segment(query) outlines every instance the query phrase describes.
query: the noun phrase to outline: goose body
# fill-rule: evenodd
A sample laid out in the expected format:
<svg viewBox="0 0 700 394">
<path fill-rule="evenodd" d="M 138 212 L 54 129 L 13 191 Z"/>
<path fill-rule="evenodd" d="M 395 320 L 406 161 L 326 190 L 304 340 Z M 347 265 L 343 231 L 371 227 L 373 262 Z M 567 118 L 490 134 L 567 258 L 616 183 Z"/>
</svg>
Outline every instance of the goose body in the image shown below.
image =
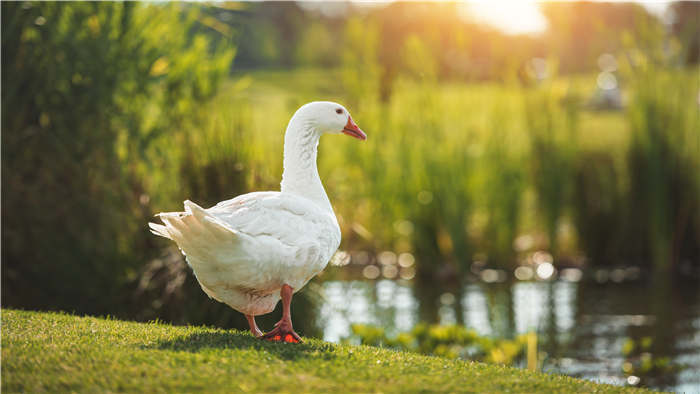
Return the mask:
<svg viewBox="0 0 700 394">
<path fill-rule="evenodd" d="M 317 151 L 320 136 L 325 133 L 344 133 L 360 139 L 367 138 L 340 104 L 329 102 L 314 102 L 302 106 L 291 119 L 285 133 L 283 178 L 280 191 L 256 192 L 241 195 L 206 209 L 188 200 L 184 202 L 185 211 L 157 214 L 164 224 L 148 223 L 152 233 L 175 241 L 190 265 L 203 291 L 212 298 L 227 304 L 247 316 L 253 332 L 260 332 L 255 325 L 254 316 L 271 312 L 282 296 L 288 319 L 291 294 L 300 289 L 312 278 L 322 271 L 339 246 L 341 238 L 340 229 L 331 205 L 321 182 L 316 165 Z M 286 324 L 284 311 L 282 319 L 269 339 L 291 335 L 299 339 L 291 328 L 291 320 Z"/>
<path fill-rule="evenodd" d="M 254 316 L 271 312 L 280 298 L 279 291 L 284 283 L 296 290 L 300 289 L 312 278 L 322 271 L 339 246 L 341 238 L 339 226 L 333 213 L 323 210 L 310 200 L 297 194 L 278 192 L 254 192 L 221 202 L 207 210 L 190 201 L 185 201 L 185 212 L 159 214 L 165 226 L 151 224 L 151 228 L 158 234 L 174 240 L 186 256 L 204 292 L 213 298 L 245 314 Z"/>
</svg>

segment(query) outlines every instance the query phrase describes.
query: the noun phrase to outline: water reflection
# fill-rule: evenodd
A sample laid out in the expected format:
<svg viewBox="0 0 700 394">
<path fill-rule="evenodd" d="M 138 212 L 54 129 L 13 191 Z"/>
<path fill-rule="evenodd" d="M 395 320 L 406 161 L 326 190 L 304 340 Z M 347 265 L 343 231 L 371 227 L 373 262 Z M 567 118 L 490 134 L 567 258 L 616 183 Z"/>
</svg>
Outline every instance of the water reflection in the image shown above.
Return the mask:
<svg viewBox="0 0 700 394">
<path fill-rule="evenodd" d="M 418 323 L 418 303 L 413 294 L 413 289 L 404 283 L 388 280 L 382 280 L 375 282 L 353 281 L 331 281 L 325 282 L 323 287 L 326 300 L 321 308 L 319 321 L 323 332 L 323 337 L 325 341 L 337 342 L 342 338 L 350 335 L 350 325 L 357 323 L 378 325 L 386 328 L 389 335 L 394 335 L 400 332 L 409 330 Z"/>
<path fill-rule="evenodd" d="M 489 318 L 487 312 L 488 309 L 485 295 L 481 291 L 478 285 L 468 285 L 465 290 L 462 304 L 463 306 L 464 321 L 467 322 L 467 326 L 475 329 L 480 335 L 488 335 L 493 333 Z"/>
<path fill-rule="evenodd" d="M 325 340 L 335 342 L 350 335 L 350 325 L 354 323 L 372 324 L 384 327 L 389 335 L 409 330 L 420 321 L 444 324 L 464 324 L 481 334 L 510 338 L 533 330 L 537 331 L 540 339 L 540 352 L 544 353 L 544 370 L 620 385 L 628 383 L 628 378 L 623 372 L 623 364 L 627 361 L 622 349 L 627 339 L 654 338 L 651 351 L 655 357 L 669 357 L 673 364 L 685 364 L 687 368 L 642 381 L 651 387 L 677 391 L 700 391 L 700 295 L 693 285 L 649 289 L 647 284 L 629 284 L 609 286 L 570 281 L 498 283 L 469 283 L 459 289 L 421 288 L 406 281 L 380 280 L 375 282 L 355 281 L 328 281 L 323 284 L 326 300 L 321 309 L 318 321 Z"/>
</svg>

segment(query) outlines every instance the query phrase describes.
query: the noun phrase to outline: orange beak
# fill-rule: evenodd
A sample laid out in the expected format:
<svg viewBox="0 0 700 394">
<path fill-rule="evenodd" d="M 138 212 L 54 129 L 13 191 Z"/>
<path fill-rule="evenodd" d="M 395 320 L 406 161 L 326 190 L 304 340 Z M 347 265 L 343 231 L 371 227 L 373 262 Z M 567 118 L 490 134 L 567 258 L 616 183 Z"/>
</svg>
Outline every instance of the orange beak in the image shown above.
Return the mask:
<svg viewBox="0 0 700 394">
<path fill-rule="evenodd" d="M 350 116 L 348 116 L 348 120 L 342 132 L 355 138 L 362 140 L 366 140 L 367 138 L 366 134 L 356 125 Z"/>
</svg>

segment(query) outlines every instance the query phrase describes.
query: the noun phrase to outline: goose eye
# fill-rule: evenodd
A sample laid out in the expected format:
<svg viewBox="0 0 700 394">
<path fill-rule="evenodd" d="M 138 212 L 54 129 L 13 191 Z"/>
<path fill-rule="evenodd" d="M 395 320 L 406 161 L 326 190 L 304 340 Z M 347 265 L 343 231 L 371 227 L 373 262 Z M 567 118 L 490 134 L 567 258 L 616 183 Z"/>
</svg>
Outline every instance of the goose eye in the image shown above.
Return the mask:
<svg viewBox="0 0 700 394">
<path fill-rule="evenodd" d="M 343 110 L 339 108 L 334 111 L 338 114 L 342 114 L 343 112 Z"/>
</svg>

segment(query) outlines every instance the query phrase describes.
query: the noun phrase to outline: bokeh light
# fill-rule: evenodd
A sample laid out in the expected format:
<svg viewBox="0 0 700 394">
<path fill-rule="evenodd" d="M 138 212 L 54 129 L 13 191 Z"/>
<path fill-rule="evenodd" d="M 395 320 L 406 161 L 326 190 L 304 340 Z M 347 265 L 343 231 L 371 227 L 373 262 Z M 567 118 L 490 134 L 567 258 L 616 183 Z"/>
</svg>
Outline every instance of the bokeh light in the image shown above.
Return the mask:
<svg viewBox="0 0 700 394">
<path fill-rule="evenodd" d="M 382 274 L 384 278 L 389 279 L 395 279 L 399 272 L 399 269 L 394 265 L 384 265 L 382 268 Z"/>
<path fill-rule="evenodd" d="M 564 270 L 563 268 L 559 274 L 560 278 L 569 282 L 578 282 L 582 279 L 583 275 L 583 271 L 577 268 L 565 268 Z"/>
<path fill-rule="evenodd" d="M 541 279 L 546 280 L 551 279 L 555 271 L 555 269 L 552 263 L 548 262 L 544 262 L 540 264 L 539 264 L 536 269 L 537 276 Z"/>
<path fill-rule="evenodd" d="M 408 280 L 412 280 L 415 276 L 415 268 L 413 267 L 402 267 L 400 270 L 400 275 L 401 279 Z"/>
<path fill-rule="evenodd" d="M 415 263 L 415 258 L 411 253 L 405 252 L 398 255 L 398 263 L 401 267 L 405 268 L 413 266 Z"/>
<path fill-rule="evenodd" d="M 391 251 L 382 251 L 384 252 L 380 252 L 377 258 L 380 264 L 385 265 L 392 265 L 396 264 L 397 260 L 397 257 L 395 253 Z"/>
<path fill-rule="evenodd" d="M 527 266 L 518 266 L 514 271 L 514 276 L 519 280 L 523 281 L 527 281 L 533 279 L 534 275 L 534 271 L 531 267 Z"/>
<path fill-rule="evenodd" d="M 372 280 L 377 279 L 381 274 L 380 268 L 374 265 L 368 265 L 363 269 L 362 273 L 365 278 Z"/>
<path fill-rule="evenodd" d="M 617 88 L 617 79 L 613 73 L 607 72 L 601 72 L 597 78 L 597 85 L 600 89 L 605 90 L 611 90 Z"/>
</svg>

